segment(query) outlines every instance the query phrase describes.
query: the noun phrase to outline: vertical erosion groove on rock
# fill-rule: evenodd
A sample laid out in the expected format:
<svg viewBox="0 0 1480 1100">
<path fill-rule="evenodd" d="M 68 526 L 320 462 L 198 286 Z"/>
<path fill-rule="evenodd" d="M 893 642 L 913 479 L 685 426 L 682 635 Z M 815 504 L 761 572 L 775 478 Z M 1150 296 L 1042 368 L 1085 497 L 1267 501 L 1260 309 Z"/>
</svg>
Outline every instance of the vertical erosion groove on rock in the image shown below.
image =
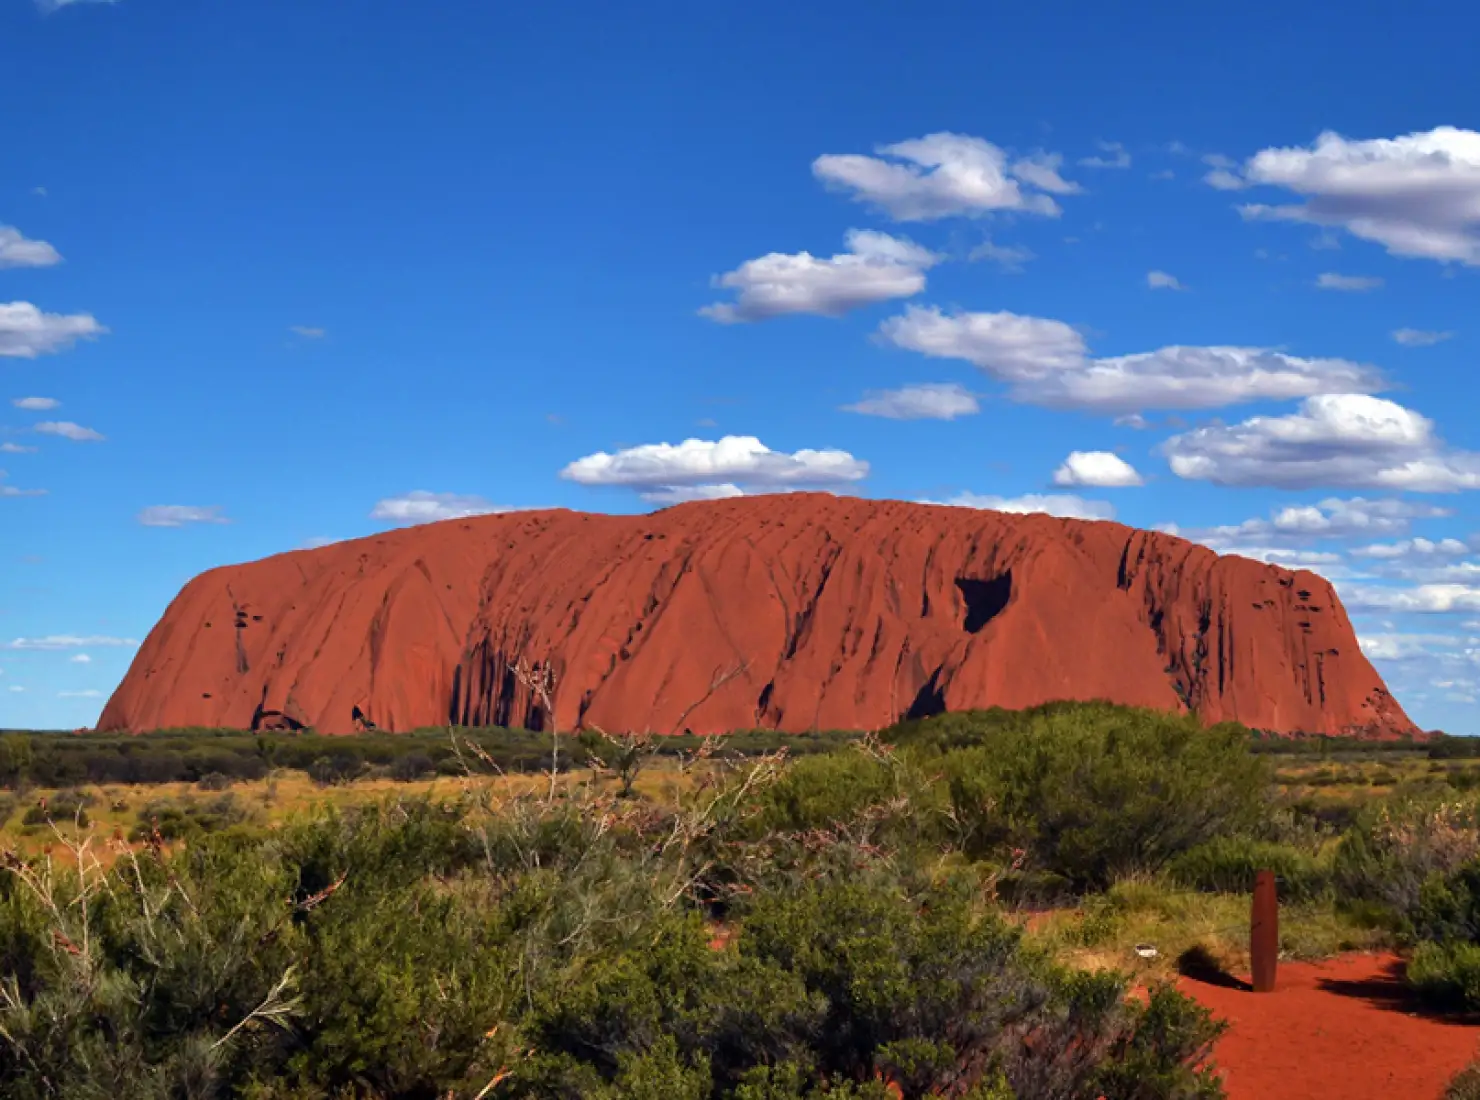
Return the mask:
<svg viewBox="0 0 1480 1100">
<path fill-rule="evenodd" d="M 1017 708 L 1057 699 L 1101 699 L 1174 711 L 1192 709 L 1207 723 L 1232 719 L 1265 731 L 1393 736 L 1417 732 L 1361 651 L 1336 594 L 1321 577 L 1215 553 L 1185 540 L 1115 524 L 809 494 L 686 504 L 646 516 L 597 516 L 561 511 L 499 515 L 427 525 L 206 572 L 187 584 L 149 635 L 99 723 L 106 730 L 201 726 L 402 730 L 449 722 L 659 732 L 716 732 L 765 725 L 788 731 L 876 728 L 898 717 L 995 705 Z M 549 714 L 511 673 L 520 661 L 550 663 L 560 674 Z M 236 629 L 205 629 L 225 617 Z"/>
</svg>

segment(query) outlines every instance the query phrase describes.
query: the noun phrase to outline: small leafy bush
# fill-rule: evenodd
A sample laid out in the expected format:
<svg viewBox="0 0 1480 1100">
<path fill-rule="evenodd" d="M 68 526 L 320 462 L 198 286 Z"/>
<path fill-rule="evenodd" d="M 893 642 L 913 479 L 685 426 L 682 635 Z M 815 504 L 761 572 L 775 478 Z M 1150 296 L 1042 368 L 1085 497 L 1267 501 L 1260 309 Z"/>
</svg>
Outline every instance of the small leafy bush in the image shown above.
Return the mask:
<svg viewBox="0 0 1480 1100">
<path fill-rule="evenodd" d="M 885 764 L 860 753 L 838 753 L 796 760 L 764 795 L 755 826 L 762 831 L 802 832 L 827 828 L 856 819 L 870 808 L 884 802 L 896 793 L 893 774 Z"/>
<path fill-rule="evenodd" d="M 1407 966 L 1407 981 L 1420 993 L 1437 1005 L 1458 1010 L 1480 1011 L 1480 945 L 1464 942 L 1423 942 L 1415 950 Z"/>
<path fill-rule="evenodd" d="M 1421 889 L 1432 874 L 1449 875 L 1480 854 L 1480 805 L 1474 798 L 1399 795 L 1368 810 L 1357 824 L 1346 833 L 1336 851 L 1331 869 L 1338 894 L 1342 899 L 1376 903 L 1400 921 L 1409 918 L 1418 905 Z"/>
<path fill-rule="evenodd" d="M 94 798 L 85 792 L 72 789 L 58 791 L 29 807 L 22 818 L 22 826 L 37 827 L 53 822 L 59 823 L 74 823 L 86 828 L 91 822 L 86 809 L 93 804 Z"/>
<path fill-rule="evenodd" d="M 1234 729 L 1203 729 L 1195 721 L 1143 709 L 1091 708 L 1048 711 L 1023 724 L 995 730 L 980 747 L 953 750 L 942 757 L 941 766 L 948 777 L 952 813 L 968 837 L 967 849 L 982 854 L 1018 849 L 1030 856 L 1031 865 L 1063 875 L 1081 888 L 1103 888 L 1117 877 L 1159 870 L 1178 855 L 1217 836 L 1250 830 L 1267 811 L 1271 774 L 1266 760 L 1248 753 L 1246 738 Z"/>
<path fill-rule="evenodd" d="M 1262 870 L 1274 871 L 1281 900 L 1305 901 L 1320 895 L 1329 888 L 1330 876 L 1315 858 L 1289 845 L 1234 836 L 1216 838 L 1181 854 L 1170 863 L 1168 870 L 1173 881 L 1187 888 L 1220 893 L 1248 893 L 1252 891 L 1256 872 Z"/>
<path fill-rule="evenodd" d="M 327 755 L 316 758 L 307 766 L 306 771 L 312 781 L 321 786 L 335 786 L 349 783 L 363 773 L 367 765 L 362 758 L 349 752 L 337 752 L 332 755 Z"/>
<path fill-rule="evenodd" d="M 157 799 L 145 804 L 138 813 L 137 823 L 129 835 L 132 841 L 147 841 L 157 832 L 161 840 L 172 841 L 216 833 L 254 820 L 253 812 L 229 792 L 201 803 L 190 797 L 178 802 L 170 799 Z"/>
<path fill-rule="evenodd" d="M 392 779 L 401 782 L 411 782 L 436 772 L 436 765 L 425 752 L 411 752 L 397 758 L 389 767 L 389 774 Z"/>
</svg>

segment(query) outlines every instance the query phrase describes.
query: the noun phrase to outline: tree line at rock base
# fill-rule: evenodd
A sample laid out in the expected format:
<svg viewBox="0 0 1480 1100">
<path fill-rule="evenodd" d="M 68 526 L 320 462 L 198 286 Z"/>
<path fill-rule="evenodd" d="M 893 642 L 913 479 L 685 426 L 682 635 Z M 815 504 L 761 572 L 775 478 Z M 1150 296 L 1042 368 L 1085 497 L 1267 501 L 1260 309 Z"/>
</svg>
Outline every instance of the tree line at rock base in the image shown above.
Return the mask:
<svg viewBox="0 0 1480 1100">
<path fill-rule="evenodd" d="M 369 776 L 411 780 L 495 766 L 507 772 L 524 773 L 548 769 L 553 756 L 562 770 L 583 765 L 606 752 L 600 745 L 625 738 L 561 737 L 524 729 L 443 727 L 399 733 L 369 732 L 350 735 L 322 735 L 310 730 L 257 733 L 238 730 L 195 728 L 132 734 L 0 731 L 0 789 L 26 785 L 56 788 L 85 784 L 149 784 L 198 781 L 213 775 L 232 780 L 255 780 L 280 767 L 300 771 L 327 785 Z M 1241 731 L 1255 752 L 1277 755 L 1369 755 L 1421 751 L 1435 759 L 1480 758 L 1480 738 L 1438 736 L 1430 740 L 1356 741 L 1350 738 L 1269 736 L 1228 722 L 1228 729 Z M 827 750 L 862 736 L 859 731 L 819 731 L 789 735 L 769 729 L 725 734 L 723 741 L 728 752 L 752 755 L 786 748 L 792 756 Z M 943 736 L 957 726 L 974 730 L 1010 726 L 1033 714 L 1124 709 L 1097 703 L 1053 703 L 1026 711 L 986 710 L 943 715 L 927 721 Z M 640 737 L 645 754 L 673 758 L 697 751 L 706 739 L 691 735 Z M 878 733 L 886 741 L 905 734 L 920 723 L 905 722 Z M 480 750 L 472 761 L 460 759 L 454 744 L 459 740 Z"/>
</svg>

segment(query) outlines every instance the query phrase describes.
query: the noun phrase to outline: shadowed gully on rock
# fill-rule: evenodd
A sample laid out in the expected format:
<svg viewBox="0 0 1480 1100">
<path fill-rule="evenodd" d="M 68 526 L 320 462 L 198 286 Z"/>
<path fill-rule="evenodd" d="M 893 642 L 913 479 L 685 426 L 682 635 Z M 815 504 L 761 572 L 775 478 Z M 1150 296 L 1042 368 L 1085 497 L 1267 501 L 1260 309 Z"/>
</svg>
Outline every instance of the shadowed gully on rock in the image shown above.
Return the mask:
<svg viewBox="0 0 1480 1100">
<path fill-rule="evenodd" d="M 144 730 L 187 725 L 348 732 L 367 723 L 390 731 L 450 723 L 548 727 L 549 717 L 512 670 L 520 661 L 557 670 L 554 719 L 561 730 L 593 725 L 609 731 L 710 732 L 749 728 L 877 728 L 905 716 L 996 705 L 1018 708 L 1058 699 L 1107 699 L 1280 732 L 1395 736 L 1418 732 L 1362 653 L 1336 593 L 1324 578 L 1215 552 L 1178 538 L 1110 523 L 797 493 L 688 504 L 645 516 L 607 516 L 556 510 L 450 520 L 213 570 L 188 583 L 150 634 L 98 723 L 104 730 Z"/>
</svg>

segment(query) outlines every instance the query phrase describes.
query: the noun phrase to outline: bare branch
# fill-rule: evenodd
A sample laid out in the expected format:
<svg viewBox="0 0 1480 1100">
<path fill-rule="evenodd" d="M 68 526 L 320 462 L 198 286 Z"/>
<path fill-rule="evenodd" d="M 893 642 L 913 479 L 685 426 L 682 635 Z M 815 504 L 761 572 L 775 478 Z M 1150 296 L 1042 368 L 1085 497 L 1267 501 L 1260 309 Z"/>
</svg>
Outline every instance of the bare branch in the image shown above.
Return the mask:
<svg viewBox="0 0 1480 1100">
<path fill-rule="evenodd" d="M 520 657 L 511 670 L 516 680 L 533 695 L 544 709 L 548 717 L 552 741 L 552 752 L 548 801 L 554 802 L 558 772 L 559 736 L 555 713 L 554 696 L 557 689 L 557 675 L 548 659 L 544 665 L 529 666 L 524 659 Z"/>
<path fill-rule="evenodd" d="M 745 672 L 748 667 L 748 662 L 741 662 L 725 670 L 716 670 L 706 691 L 679 714 L 670 732 L 676 734 L 682 731 L 684 721 L 689 714 L 713 696 L 726 683 Z"/>
</svg>

